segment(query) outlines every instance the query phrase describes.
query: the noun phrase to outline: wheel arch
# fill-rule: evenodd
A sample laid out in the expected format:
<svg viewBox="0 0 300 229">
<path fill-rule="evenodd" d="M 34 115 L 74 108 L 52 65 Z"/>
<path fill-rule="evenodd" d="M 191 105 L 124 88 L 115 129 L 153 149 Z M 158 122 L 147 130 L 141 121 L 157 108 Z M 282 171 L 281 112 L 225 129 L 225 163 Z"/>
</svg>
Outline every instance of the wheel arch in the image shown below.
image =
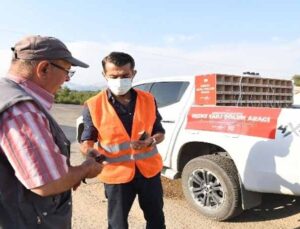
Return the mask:
<svg viewBox="0 0 300 229">
<path fill-rule="evenodd" d="M 178 156 L 177 165 L 178 171 L 181 173 L 185 165 L 191 160 L 197 157 L 205 155 L 216 154 L 220 154 L 227 157 L 231 158 L 228 152 L 223 148 L 215 144 L 213 144 L 205 142 L 199 142 L 193 141 L 195 142 L 189 142 L 185 144 L 180 148 Z"/>
</svg>

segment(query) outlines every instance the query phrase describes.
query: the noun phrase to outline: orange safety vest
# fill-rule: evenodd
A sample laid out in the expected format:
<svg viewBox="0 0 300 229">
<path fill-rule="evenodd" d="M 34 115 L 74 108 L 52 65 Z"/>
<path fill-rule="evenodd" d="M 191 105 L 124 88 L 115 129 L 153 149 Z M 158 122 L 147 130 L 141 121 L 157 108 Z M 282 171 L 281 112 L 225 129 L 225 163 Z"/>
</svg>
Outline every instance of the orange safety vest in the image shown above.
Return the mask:
<svg viewBox="0 0 300 229">
<path fill-rule="evenodd" d="M 106 156 L 108 164 L 105 165 L 99 177 L 102 182 L 109 184 L 117 184 L 130 182 L 134 178 L 135 172 L 135 164 L 146 179 L 156 175 L 162 170 L 162 160 L 160 155 L 157 150 L 156 146 L 144 148 L 140 150 L 135 150 L 130 147 L 130 142 L 138 140 L 144 131 L 149 134 L 151 134 L 156 117 L 156 111 L 154 97 L 149 93 L 135 89 L 137 93 L 137 98 L 135 108 L 131 137 L 131 139 L 128 134 L 112 105 L 109 103 L 106 90 L 103 91 L 86 101 L 88 107 L 90 112 L 93 124 L 98 131 L 98 149 L 102 154 Z"/>
</svg>

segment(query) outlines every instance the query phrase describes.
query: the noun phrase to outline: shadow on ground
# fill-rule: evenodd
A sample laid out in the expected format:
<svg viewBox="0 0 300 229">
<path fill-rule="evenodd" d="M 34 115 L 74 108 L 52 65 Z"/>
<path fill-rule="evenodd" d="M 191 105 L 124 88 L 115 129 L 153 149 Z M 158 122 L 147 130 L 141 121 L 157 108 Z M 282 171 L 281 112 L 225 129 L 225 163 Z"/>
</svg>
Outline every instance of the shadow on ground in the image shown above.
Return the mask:
<svg viewBox="0 0 300 229">
<path fill-rule="evenodd" d="M 245 211 L 240 215 L 231 220 L 232 223 L 237 222 L 253 222 L 264 221 L 269 220 L 280 219 L 291 216 L 300 212 L 300 197 L 291 196 L 274 194 L 263 194 L 262 201 L 261 205 Z M 300 218 L 298 221 L 300 222 Z"/>
</svg>

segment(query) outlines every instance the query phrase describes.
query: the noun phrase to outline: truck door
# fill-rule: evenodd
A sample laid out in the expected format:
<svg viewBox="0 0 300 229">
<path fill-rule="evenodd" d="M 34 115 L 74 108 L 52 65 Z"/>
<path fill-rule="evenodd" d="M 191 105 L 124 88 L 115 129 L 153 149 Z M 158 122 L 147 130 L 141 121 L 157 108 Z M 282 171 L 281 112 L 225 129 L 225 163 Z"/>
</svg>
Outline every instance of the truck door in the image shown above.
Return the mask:
<svg viewBox="0 0 300 229">
<path fill-rule="evenodd" d="M 182 120 L 184 109 L 183 109 L 186 102 L 182 100 L 184 94 L 190 82 L 178 81 L 175 82 L 157 82 L 152 85 L 150 91 L 155 97 L 157 103 L 158 109 L 162 117 L 162 124 L 166 132 L 165 134 L 165 138 L 164 142 L 158 145 L 158 149 L 162 157 L 164 161 L 168 153 L 172 148 L 173 144 L 171 144 L 173 138 L 176 138 L 177 131 L 180 120 Z"/>
<path fill-rule="evenodd" d="M 190 95 L 187 95 L 186 91 L 190 83 L 187 81 L 177 81 L 167 82 L 156 82 L 140 84 L 133 87 L 142 90 L 147 91 L 153 94 L 155 98 L 157 103 L 158 109 L 162 117 L 162 124 L 166 132 L 165 135 L 165 139 L 162 143 L 158 145 L 158 149 L 164 161 L 169 151 L 172 150 L 173 144 L 171 144 L 176 137 L 176 134 L 181 126 L 180 124 L 184 119 L 184 108 L 188 106 L 187 101 Z"/>
</svg>

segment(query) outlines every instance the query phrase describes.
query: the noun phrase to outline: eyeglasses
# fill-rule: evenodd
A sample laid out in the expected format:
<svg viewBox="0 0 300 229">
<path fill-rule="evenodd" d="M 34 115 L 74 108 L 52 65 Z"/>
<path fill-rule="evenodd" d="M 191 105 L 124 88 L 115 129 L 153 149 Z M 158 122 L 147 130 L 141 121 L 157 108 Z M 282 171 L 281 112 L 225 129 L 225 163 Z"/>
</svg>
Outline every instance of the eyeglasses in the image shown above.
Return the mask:
<svg viewBox="0 0 300 229">
<path fill-rule="evenodd" d="M 64 71 L 67 73 L 69 78 L 71 78 L 75 73 L 75 71 L 73 70 L 68 70 L 64 68 L 63 67 L 51 62 L 49 63 L 54 66 L 55 66 L 55 67 Z"/>
</svg>

